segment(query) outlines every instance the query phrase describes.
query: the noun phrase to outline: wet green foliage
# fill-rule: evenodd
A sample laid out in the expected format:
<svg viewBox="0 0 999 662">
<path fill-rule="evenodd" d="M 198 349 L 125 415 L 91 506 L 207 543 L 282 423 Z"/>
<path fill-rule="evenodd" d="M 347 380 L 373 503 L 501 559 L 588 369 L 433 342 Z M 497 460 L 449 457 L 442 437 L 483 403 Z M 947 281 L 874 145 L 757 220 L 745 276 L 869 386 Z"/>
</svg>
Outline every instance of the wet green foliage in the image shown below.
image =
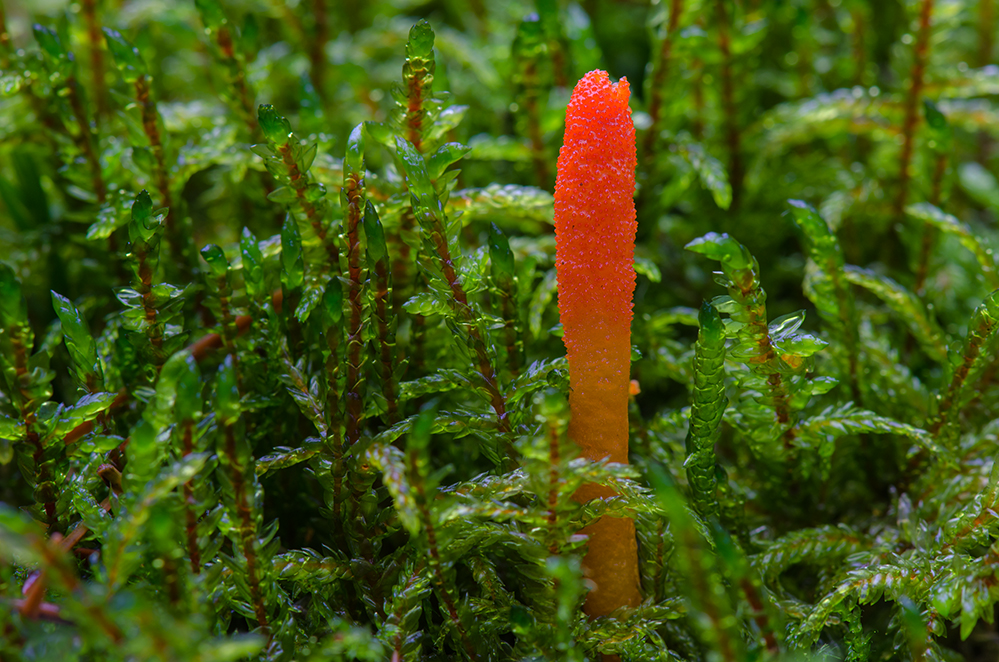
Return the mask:
<svg viewBox="0 0 999 662">
<path fill-rule="evenodd" d="M 992 0 L 720 0 L 449 2 L 2 0 L 0 21 L 0 660 L 596 660 L 603 654 L 633 661 L 851 660 L 976 661 L 999 657 L 994 617 L 999 595 L 999 362 L 999 180 L 995 150 L 999 71 L 993 63 L 999 9 Z M 566 437 L 568 373 L 558 320 L 552 189 L 566 106 L 573 83 L 595 67 L 629 78 L 638 137 L 636 274 L 630 466 L 583 460 Z M 585 525 L 606 514 L 635 519 L 644 603 L 592 621 L 583 616 Z M 580 504 L 571 495 L 593 481 L 613 488 L 617 497 Z"/>
</svg>

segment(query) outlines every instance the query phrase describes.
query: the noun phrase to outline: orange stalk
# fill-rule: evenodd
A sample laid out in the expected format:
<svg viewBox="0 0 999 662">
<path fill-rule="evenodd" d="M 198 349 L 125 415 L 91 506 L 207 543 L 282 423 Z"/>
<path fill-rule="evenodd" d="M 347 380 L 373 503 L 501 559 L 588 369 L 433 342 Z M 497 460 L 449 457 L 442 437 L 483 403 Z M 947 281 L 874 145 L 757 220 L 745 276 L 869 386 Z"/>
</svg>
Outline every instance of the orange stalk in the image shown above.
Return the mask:
<svg viewBox="0 0 999 662">
<path fill-rule="evenodd" d="M 633 262 L 637 226 L 634 202 L 636 155 L 635 131 L 629 106 L 630 89 L 626 78 L 612 85 L 606 72 L 593 70 L 578 83 L 568 104 L 564 143 L 558 159 L 555 204 L 556 259 L 559 307 L 569 365 L 571 418 L 568 433 L 587 459 L 628 462 L 628 410 L 632 307 L 635 278 Z M 603 517 L 582 530 L 590 537 L 584 572 L 594 585 L 583 608 L 591 616 L 605 615 L 622 606 L 635 606 L 641 602 L 635 530 L 631 519 Z M 589 483 L 578 490 L 574 498 L 579 501 L 613 496 L 613 490 Z"/>
</svg>

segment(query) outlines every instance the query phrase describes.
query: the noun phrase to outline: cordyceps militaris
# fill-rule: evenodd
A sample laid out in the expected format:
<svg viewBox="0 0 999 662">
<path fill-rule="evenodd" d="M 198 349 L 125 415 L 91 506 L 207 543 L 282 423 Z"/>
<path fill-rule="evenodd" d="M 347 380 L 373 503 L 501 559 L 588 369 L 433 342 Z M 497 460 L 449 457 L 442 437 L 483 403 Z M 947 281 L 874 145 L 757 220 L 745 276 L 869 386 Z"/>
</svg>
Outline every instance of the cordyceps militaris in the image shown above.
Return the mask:
<svg viewBox="0 0 999 662">
<path fill-rule="evenodd" d="M 571 419 L 568 434 L 588 459 L 628 463 L 628 410 L 632 304 L 636 276 L 633 261 L 637 224 L 634 203 L 636 156 L 635 131 L 629 106 L 630 89 L 626 78 L 613 84 L 605 71 L 591 71 L 575 86 L 567 111 L 564 143 L 558 158 L 555 197 L 555 226 L 557 249 L 558 302 L 569 366 Z M 627 518 L 603 517 L 582 530 L 590 539 L 584 563 L 586 576 L 593 582 L 584 609 L 592 617 L 604 615 L 621 606 L 635 606 L 641 602 L 636 537 L 633 521 Z M 613 496 L 612 489 L 589 483 L 574 494 L 579 501 Z"/>
</svg>

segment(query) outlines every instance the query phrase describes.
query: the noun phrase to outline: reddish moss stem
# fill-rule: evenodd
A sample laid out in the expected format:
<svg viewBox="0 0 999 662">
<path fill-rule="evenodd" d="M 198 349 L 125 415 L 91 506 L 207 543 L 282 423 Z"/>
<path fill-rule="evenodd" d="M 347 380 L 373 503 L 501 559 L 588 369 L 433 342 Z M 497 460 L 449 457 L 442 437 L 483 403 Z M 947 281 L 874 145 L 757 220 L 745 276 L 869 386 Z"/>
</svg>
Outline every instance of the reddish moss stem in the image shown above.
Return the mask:
<svg viewBox="0 0 999 662">
<path fill-rule="evenodd" d="M 378 326 L 378 339 L 380 351 L 379 355 L 382 387 L 382 394 L 386 401 L 386 417 L 388 425 L 393 425 L 399 418 L 395 379 L 395 359 L 393 355 L 394 335 L 388 324 L 389 306 L 389 273 L 387 259 L 375 260 L 374 268 L 375 282 L 374 296 L 375 310 L 374 311 Z"/>
<path fill-rule="evenodd" d="M 348 206 L 345 220 L 348 249 L 348 272 L 349 286 L 348 293 L 349 323 L 347 333 L 347 373 L 345 390 L 346 394 L 346 447 L 351 448 L 360 438 L 360 425 L 363 412 L 362 355 L 363 346 L 362 329 L 362 306 L 361 297 L 362 289 L 361 252 L 359 228 L 364 203 L 363 188 L 363 176 L 359 173 L 351 173 L 345 183 L 346 195 Z"/>
<path fill-rule="evenodd" d="M 257 555 L 255 546 L 256 530 L 253 514 L 245 478 L 245 467 L 239 462 L 236 444 L 235 426 L 228 424 L 224 430 L 224 449 L 230 465 L 230 480 L 233 488 L 234 500 L 239 521 L 238 530 L 242 551 L 246 561 L 247 579 L 255 615 L 259 624 L 265 631 L 269 629 L 267 613 L 260 585 Z"/>
<path fill-rule="evenodd" d="M 328 13 L 326 0 L 313 0 L 312 12 L 315 23 L 315 30 L 309 49 L 310 71 L 310 77 L 317 94 L 324 105 L 327 101 L 327 96 L 325 90 L 326 66 L 326 58 L 325 49 L 329 36 Z"/>
<path fill-rule="evenodd" d="M 200 574 L 201 555 L 198 543 L 197 528 L 197 516 L 194 510 L 196 503 L 193 486 L 193 479 L 186 481 L 183 487 L 185 522 L 185 531 L 189 557 L 192 571 L 195 575 Z M 193 451 L 193 421 L 187 420 L 183 422 L 182 457 L 188 457 Z"/>
<path fill-rule="evenodd" d="M 51 496 L 43 501 L 47 524 L 50 529 L 56 525 L 57 519 L 56 505 L 58 489 L 53 480 L 48 463 L 44 459 L 45 448 L 35 427 L 37 420 L 35 413 L 29 409 L 30 403 L 30 394 L 20 387 L 19 391 L 18 406 L 21 417 L 24 422 L 27 442 L 34 450 L 32 457 L 36 476 L 36 485 L 46 485 L 51 491 Z M 14 359 L 14 367 L 17 384 L 25 384 L 28 380 L 28 349 L 23 344 L 21 332 L 17 326 L 12 326 L 7 331 L 10 338 Z"/>
<path fill-rule="evenodd" d="M 412 476 L 413 486 L 416 492 L 416 504 L 422 520 L 424 530 L 426 534 L 431 567 L 434 574 L 434 583 L 440 598 L 447 610 L 449 619 L 456 630 L 470 658 L 476 660 L 475 650 L 459 617 L 457 610 L 456 603 L 444 576 L 441 557 L 436 538 L 435 526 L 432 520 L 427 497 L 418 462 L 418 455 L 414 452 L 410 452 L 410 469 Z"/>
<path fill-rule="evenodd" d="M 910 169 L 914 146 L 915 131 L 919 122 L 919 110 L 929 52 L 929 43 L 933 5 L 933 0 L 920 0 L 919 24 L 914 51 L 914 59 L 910 76 L 911 80 L 908 93 L 905 98 L 905 113 L 902 130 L 903 141 L 900 158 L 899 175 L 899 184 L 894 211 L 897 218 L 902 218 L 908 195 L 908 190 L 911 177 Z"/>
<path fill-rule="evenodd" d="M 81 6 L 86 25 L 89 45 L 90 65 L 94 88 L 94 99 L 98 117 L 102 118 L 107 117 L 109 111 L 105 78 L 103 50 L 102 45 L 104 40 L 101 30 L 100 22 L 97 16 L 95 0 L 82 0 Z"/>
<path fill-rule="evenodd" d="M 468 302 L 467 295 L 456 272 L 443 230 L 438 221 L 432 238 L 443 275 L 450 288 L 456 305 L 456 309 L 465 324 L 477 362 L 477 369 L 489 394 L 491 405 L 497 417 L 499 432 L 504 433 L 511 432 L 506 408 L 506 399 L 499 388 L 496 372 L 488 355 L 485 343 L 475 322 L 472 310 Z"/>
<path fill-rule="evenodd" d="M 336 269 L 339 264 L 339 251 L 334 238 L 330 236 L 320 212 L 314 204 L 308 200 L 306 193 L 308 186 L 308 180 L 301 172 L 295 160 L 291 144 L 287 142 L 277 147 L 291 184 L 296 194 L 297 201 L 305 215 L 307 220 L 322 243 L 327 253 L 330 268 Z"/>
</svg>

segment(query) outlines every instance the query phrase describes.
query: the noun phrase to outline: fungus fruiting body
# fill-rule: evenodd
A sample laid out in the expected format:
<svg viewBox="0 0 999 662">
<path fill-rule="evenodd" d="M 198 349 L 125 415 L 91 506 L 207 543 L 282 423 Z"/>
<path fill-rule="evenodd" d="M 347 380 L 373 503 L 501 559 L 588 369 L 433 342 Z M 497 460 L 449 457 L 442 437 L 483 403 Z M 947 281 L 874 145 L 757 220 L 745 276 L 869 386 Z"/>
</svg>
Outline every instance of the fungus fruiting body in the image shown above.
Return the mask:
<svg viewBox="0 0 999 662">
<path fill-rule="evenodd" d="M 631 306 L 635 284 L 634 249 L 637 226 L 634 199 L 636 158 L 635 131 L 629 106 L 630 89 L 626 78 L 612 84 L 606 71 L 591 71 L 575 86 L 567 111 L 564 143 L 558 158 L 555 197 L 555 227 L 557 247 L 558 302 L 569 366 L 571 418 L 568 433 L 586 458 L 624 463 L 628 462 L 628 416 Z M 592 586 L 584 609 L 592 616 L 604 615 L 621 606 L 635 606 L 641 601 L 637 563 L 637 546 L 633 522 L 626 518 L 603 517 L 584 529 L 590 540 L 584 564 Z M 592 484 L 583 486 L 574 497 L 581 501 L 612 496 L 610 489 Z"/>
</svg>

